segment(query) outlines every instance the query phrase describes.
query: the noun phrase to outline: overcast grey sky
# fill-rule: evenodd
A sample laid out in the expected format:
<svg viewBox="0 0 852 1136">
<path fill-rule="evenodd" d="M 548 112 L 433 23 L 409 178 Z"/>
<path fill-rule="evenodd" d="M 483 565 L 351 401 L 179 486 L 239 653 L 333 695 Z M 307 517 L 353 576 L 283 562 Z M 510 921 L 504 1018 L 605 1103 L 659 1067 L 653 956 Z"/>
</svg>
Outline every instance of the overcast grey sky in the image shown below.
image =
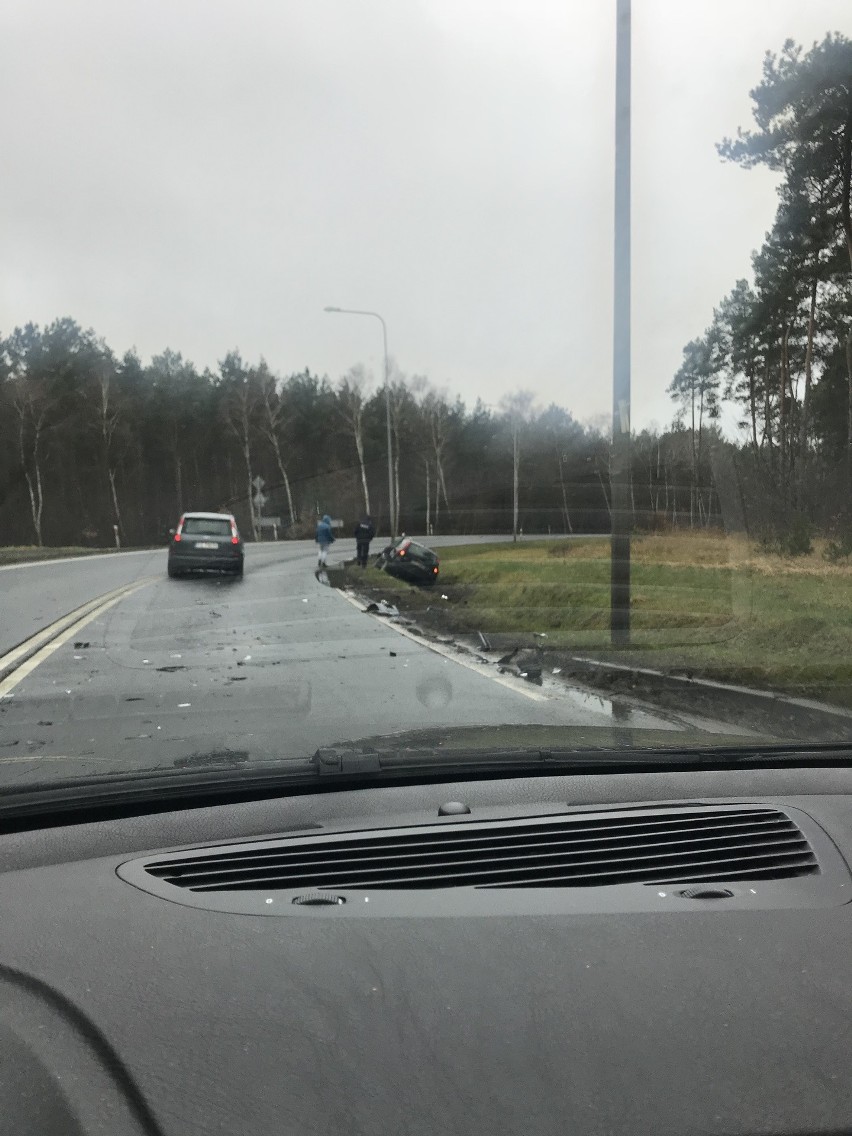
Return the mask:
<svg viewBox="0 0 852 1136">
<path fill-rule="evenodd" d="M 170 345 L 203 368 L 234 347 L 285 374 L 306 367 L 335 379 L 357 361 L 381 372 L 381 334 L 375 321 L 322 313 L 325 305 L 378 309 L 387 321 L 391 352 L 403 372 L 425 374 L 438 386 L 491 403 L 522 386 L 586 419 L 609 411 L 611 371 L 611 288 L 615 0 L 0 0 L 0 115 L 5 171 L 0 188 L 0 330 L 68 315 L 97 330 L 118 353 L 135 345 L 144 359 Z M 725 165 L 714 144 L 750 121 L 749 89 L 759 80 L 763 54 L 791 37 L 808 45 L 831 29 L 852 34 L 852 3 L 839 0 L 634 0 L 633 171 L 633 423 L 670 421 L 673 409 L 665 392 L 686 341 L 705 329 L 714 305 L 749 268 L 749 255 L 773 220 L 776 199 L 771 175 Z"/>
</svg>

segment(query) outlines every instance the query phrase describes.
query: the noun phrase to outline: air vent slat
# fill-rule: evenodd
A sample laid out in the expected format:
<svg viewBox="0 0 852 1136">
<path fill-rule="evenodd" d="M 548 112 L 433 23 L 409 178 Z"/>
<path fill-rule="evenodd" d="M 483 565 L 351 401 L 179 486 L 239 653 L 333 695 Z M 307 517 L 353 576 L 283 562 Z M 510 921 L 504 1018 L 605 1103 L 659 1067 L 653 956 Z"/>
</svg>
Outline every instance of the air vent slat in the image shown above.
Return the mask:
<svg viewBox="0 0 852 1136">
<path fill-rule="evenodd" d="M 786 851 L 779 849 L 732 856 L 728 850 L 721 849 L 713 856 L 707 853 L 690 857 L 663 855 L 639 857 L 630 866 L 621 858 L 566 862 L 555 856 L 515 859 L 509 867 L 497 860 L 473 865 L 433 865 L 429 871 L 410 867 L 374 866 L 373 871 L 346 869 L 314 873 L 222 880 L 206 883 L 193 883 L 182 880 L 181 884 L 195 890 L 238 890 L 257 887 L 324 887 L 365 889 L 387 887 L 460 886 L 481 886 L 495 879 L 507 876 L 521 881 L 545 879 L 574 880 L 576 886 L 585 886 L 586 882 L 620 882 L 614 877 L 622 877 L 629 882 L 638 875 L 653 881 L 662 877 L 684 879 L 676 870 L 681 867 L 687 872 L 702 869 L 706 872 L 711 864 L 739 866 L 750 864 L 760 867 L 767 858 L 778 865 L 800 860 L 816 863 L 806 844 L 800 840 L 795 848 Z M 561 862 L 562 870 L 556 874 L 552 872 Z"/>
<path fill-rule="evenodd" d="M 194 856 L 185 863 L 194 870 L 231 861 L 243 864 L 248 858 L 260 860 L 319 855 L 333 846 L 336 856 L 350 849 L 373 856 L 377 851 L 402 849 L 407 846 L 434 849 L 438 844 L 469 845 L 485 844 L 490 847 L 525 843 L 540 834 L 552 839 L 562 836 L 573 841 L 605 838 L 607 843 L 645 832 L 652 834 L 661 830 L 672 834 L 694 830 L 763 825 L 782 826 L 791 831 L 798 831 L 788 817 L 776 812 L 755 809 L 754 812 L 731 812 L 718 817 L 704 815 L 648 818 L 618 817 L 606 824 L 597 819 L 588 820 L 583 816 L 569 820 L 562 818 L 552 824 L 528 823 L 521 831 L 496 829 L 491 823 L 480 824 L 473 832 L 470 825 L 456 825 L 412 833 L 405 829 L 393 834 L 360 834 L 356 837 L 311 837 L 311 848 L 280 845 L 246 850 L 241 845 L 228 854 Z M 182 860 L 152 861 L 146 869 L 153 875 L 172 873 L 182 865 Z"/>
<path fill-rule="evenodd" d="M 779 810 L 761 806 L 709 807 L 586 813 L 505 821 L 470 821 L 368 833 L 316 834 L 161 858 L 146 865 L 147 873 L 177 888 L 197 892 L 247 892 L 257 890 L 323 890 L 570 887 L 581 888 L 619 884 L 665 884 L 752 879 L 774 879 L 819 874 L 819 861 L 805 836 L 789 816 Z"/>
<path fill-rule="evenodd" d="M 631 861 L 653 863 L 660 855 L 684 864 L 706 853 L 721 858 L 737 848 L 744 859 L 761 849 L 780 850 L 790 844 L 808 848 L 800 834 L 783 832 L 774 841 L 763 836 L 716 837 L 665 842 L 658 839 L 651 844 L 645 843 L 616 848 L 576 849 L 538 841 L 525 848 L 514 850 L 511 861 L 515 865 L 543 866 L 552 861 L 565 865 L 577 864 L 584 866 Z M 259 886 L 267 886 L 273 874 L 298 880 L 300 886 L 316 877 L 328 875 L 328 862 L 316 861 L 259 866 L 250 862 L 237 869 L 231 860 L 227 868 L 163 876 L 167 881 L 187 887 L 206 886 L 251 886 L 251 880 L 259 880 Z M 497 850 L 477 849 L 476 854 L 437 848 L 432 856 L 407 852 L 395 855 L 385 854 L 381 859 L 382 877 L 391 878 L 425 870 L 431 875 L 465 868 L 482 870 L 490 864 L 501 865 L 508 859 Z M 377 857 L 353 859 L 346 855 L 336 860 L 334 879 L 339 883 L 347 879 L 360 881 L 366 871 L 372 879 L 376 871 Z M 367 886 L 358 882 L 350 886 Z"/>
<path fill-rule="evenodd" d="M 359 844 L 349 841 L 322 845 L 309 849 L 276 848 L 180 861 L 150 864 L 148 870 L 153 874 L 172 881 L 183 873 L 226 873 L 230 867 L 238 867 L 242 871 L 256 867 L 264 869 L 272 859 L 278 868 L 289 866 L 294 868 L 326 863 L 329 852 L 333 849 L 336 863 L 373 861 L 381 854 L 388 858 L 412 857 L 422 853 L 434 858 L 445 853 L 474 856 L 482 849 L 489 854 L 502 849 L 514 853 L 520 849 L 531 849 L 537 846 L 558 846 L 567 851 L 574 847 L 589 849 L 618 846 L 626 849 L 663 843 L 673 845 L 683 840 L 700 839 L 705 832 L 712 839 L 743 839 L 766 831 L 799 834 L 794 825 L 784 818 L 780 821 L 760 821 L 754 824 L 739 823 L 732 826 L 706 825 L 670 828 L 664 833 L 655 828 L 646 833 L 634 827 L 627 832 L 614 832 L 610 835 L 577 835 L 555 827 L 553 832 L 534 831 L 515 833 L 497 840 L 484 835 L 458 840 L 455 833 L 437 833 L 431 838 L 384 840 L 367 837 Z"/>
</svg>

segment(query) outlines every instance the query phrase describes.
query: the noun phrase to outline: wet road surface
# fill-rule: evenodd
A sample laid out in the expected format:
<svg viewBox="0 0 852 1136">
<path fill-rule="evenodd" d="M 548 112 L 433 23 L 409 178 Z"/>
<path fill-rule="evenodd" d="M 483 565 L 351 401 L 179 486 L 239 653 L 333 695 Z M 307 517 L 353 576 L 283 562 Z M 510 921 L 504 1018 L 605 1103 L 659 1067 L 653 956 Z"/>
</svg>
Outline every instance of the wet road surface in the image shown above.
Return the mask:
<svg viewBox="0 0 852 1136">
<path fill-rule="evenodd" d="M 135 585 L 25 676 L 0 701 L 0 782 L 39 782 L 54 777 L 216 763 L 229 755 L 246 761 L 308 756 L 319 747 L 370 736 L 445 725 L 531 724 L 584 726 L 613 725 L 613 704 L 557 682 L 538 687 L 436 653 L 315 580 L 315 548 L 308 542 L 248 546 L 244 579 L 210 576 L 167 579 L 165 550 L 94 563 L 78 562 L 7 571 L 0 581 L 0 625 L 17 628 L 3 637 L 16 643 L 29 620 L 28 631 L 113 587 Z M 671 717 L 633 708 L 620 723 L 631 728 L 675 729 L 679 723 Z M 348 554 L 348 542 L 340 542 L 337 555 Z"/>
</svg>

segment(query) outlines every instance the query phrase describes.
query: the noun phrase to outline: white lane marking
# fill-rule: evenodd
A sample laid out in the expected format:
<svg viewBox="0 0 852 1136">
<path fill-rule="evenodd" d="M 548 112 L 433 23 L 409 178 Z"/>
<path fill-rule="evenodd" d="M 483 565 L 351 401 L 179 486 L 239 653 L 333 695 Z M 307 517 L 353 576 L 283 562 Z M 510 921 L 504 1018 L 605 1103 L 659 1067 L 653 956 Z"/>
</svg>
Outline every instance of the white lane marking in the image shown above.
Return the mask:
<svg viewBox="0 0 852 1136">
<path fill-rule="evenodd" d="M 400 626 L 389 622 L 386 617 L 373 616 L 371 612 L 364 612 L 363 602 L 339 589 L 332 589 L 361 612 L 368 615 L 381 625 L 389 628 L 420 646 L 429 650 L 475 673 L 480 676 L 503 686 L 517 694 L 536 702 L 545 702 L 550 701 L 548 696 L 540 692 L 529 689 L 507 676 L 496 673 L 483 665 L 448 650 L 441 645 L 428 641 Z"/>
<path fill-rule="evenodd" d="M 81 630 L 99 616 L 116 604 L 151 582 L 150 578 L 130 585 L 101 603 L 52 639 L 18 667 L 0 683 L 0 699 L 7 696 L 17 685 L 60 647 L 69 641 Z"/>
<path fill-rule="evenodd" d="M 35 761 L 39 762 L 60 761 L 77 761 L 81 763 L 106 764 L 114 760 L 113 755 L 97 756 L 89 754 L 82 757 L 78 755 L 39 754 L 35 753 L 25 755 L 21 754 L 13 757 L 0 757 L 0 765 Z"/>
<path fill-rule="evenodd" d="M 121 557 L 128 558 L 133 556 L 152 555 L 167 551 L 165 548 L 153 548 L 148 550 L 137 550 L 122 552 L 95 553 L 88 555 L 21 562 L 16 564 L 0 565 L 0 571 L 29 568 L 90 561 L 96 562 L 105 559 Z"/>
<path fill-rule="evenodd" d="M 94 608 L 114 596 L 120 597 L 128 593 L 128 588 L 148 583 L 157 578 L 152 576 L 95 597 L 63 616 L 59 618 L 0 657 L 0 673 L 15 665 L 20 660 L 70 624 L 77 621 Z"/>
</svg>

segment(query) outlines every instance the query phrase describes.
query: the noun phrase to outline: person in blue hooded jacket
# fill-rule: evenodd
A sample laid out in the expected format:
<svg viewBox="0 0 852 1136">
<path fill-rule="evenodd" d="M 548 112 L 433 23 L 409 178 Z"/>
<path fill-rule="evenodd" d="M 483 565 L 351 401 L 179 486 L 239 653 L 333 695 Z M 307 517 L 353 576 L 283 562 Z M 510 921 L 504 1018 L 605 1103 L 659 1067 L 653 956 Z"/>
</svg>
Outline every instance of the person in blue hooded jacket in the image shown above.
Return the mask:
<svg viewBox="0 0 852 1136">
<path fill-rule="evenodd" d="M 332 528 L 330 515 L 325 514 L 317 524 L 315 540 L 319 546 L 318 561 L 320 567 L 327 565 L 327 556 L 329 547 L 335 540 Z"/>
</svg>

